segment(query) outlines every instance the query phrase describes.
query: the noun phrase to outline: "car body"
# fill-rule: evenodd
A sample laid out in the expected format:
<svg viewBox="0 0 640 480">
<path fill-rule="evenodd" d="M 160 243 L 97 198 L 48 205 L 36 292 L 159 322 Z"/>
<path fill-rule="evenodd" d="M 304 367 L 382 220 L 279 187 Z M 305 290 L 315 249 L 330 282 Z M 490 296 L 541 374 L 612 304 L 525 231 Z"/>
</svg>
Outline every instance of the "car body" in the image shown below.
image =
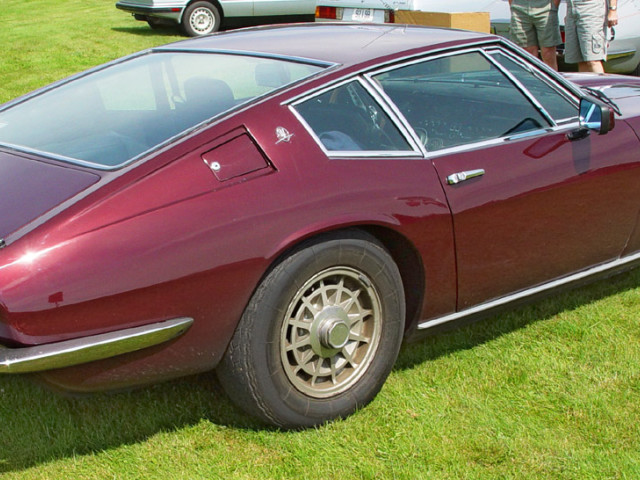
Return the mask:
<svg viewBox="0 0 640 480">
<path fill-rule="evenodd" d="M 619 23 L 615 28 L 615 33 L 610 32 L 607 60 L 604 65 L 607 72 L 614 73 L 640 75 L 640 2 L 636 0 L 617 0 Z M 464 12 L 485 11 L 490 13 L 491 23 L 494 33 L 507 37 L 509 36 L 510 22 L 510 10 L 508 0 L 413 0 L 412 7 L 417 10 L 441 12 Z M 564 64 L 564 48 L 562 45 L 559 49 L 559 63 L 561 70 L 570 69 L 577 69 L 575 65 Z M 563 39 L 564 39 L 564 21 L 566 14 L 566 0 L 560 4 L 559 17 Z"/>
<path fill-rule="evenodd" d="M 640 79 L 618 76 L 574 75 L 568 81 L 500 36 L 403 25 L 310 24 L 243 29 L 179 42 L 120 59 L 5 104 L 0 110 L 0 346 L 0 373 L 39 372 L 44 381 L 75 392 L 122 388 L 215 369 L 233 401 L 263 420 L 285 428 L 315 425 L 350 413 L 374 398 L 392 367 L 402 341 L 462 320 L 474 319 L 563 286 L 634 267 L 640 260 Z"/>
<path fill-rule="evenodd" d="M 300 21 L 313 21 L 315 13 L 315 0 L 121 0 L 116 3 L 116 8 L 129 12 L 138 20 L 145 21 L 153 28 L 169 25 L 178 25 L 187 36 L 197 36 L 212 33 L 219 30 L 223 25 L 257 25 L 263 23 L 282 23 Z"/>
</svg>

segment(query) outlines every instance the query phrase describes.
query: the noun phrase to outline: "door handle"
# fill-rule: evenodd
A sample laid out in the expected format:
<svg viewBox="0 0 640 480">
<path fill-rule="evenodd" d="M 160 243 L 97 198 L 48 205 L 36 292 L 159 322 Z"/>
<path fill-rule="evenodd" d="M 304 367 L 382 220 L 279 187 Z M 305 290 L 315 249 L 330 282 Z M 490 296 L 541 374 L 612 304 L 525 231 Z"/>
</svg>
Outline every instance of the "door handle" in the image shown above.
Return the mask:
<svg viewBox="0 0 640 480">
<path fill-rule="evenodd" d="M 454 185 L 466 180 L 484 175 L 486 170 L 482 169 L 476 169 L 474 170 L 464 171 L 455 173 L 447 176 L 446 180 L 448 185 Z"/>
</svg>

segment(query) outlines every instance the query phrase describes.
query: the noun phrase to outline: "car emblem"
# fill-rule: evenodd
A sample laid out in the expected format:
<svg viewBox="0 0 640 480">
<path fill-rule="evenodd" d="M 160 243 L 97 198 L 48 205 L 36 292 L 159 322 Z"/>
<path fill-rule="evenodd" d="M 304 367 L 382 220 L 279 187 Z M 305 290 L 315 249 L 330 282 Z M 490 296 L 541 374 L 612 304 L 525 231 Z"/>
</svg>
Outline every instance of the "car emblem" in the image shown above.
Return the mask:
<svg viewBox="0 0 640 480">
<path fill-rule="evenodd" d="M 288 130 L 283 127 L 277 127 L 276 130 L 276 135 L 278 139 L 276 143 L 277 144 L 283 142 L 289 142 L 293 134 L 289 133 Z"/>
</svg>

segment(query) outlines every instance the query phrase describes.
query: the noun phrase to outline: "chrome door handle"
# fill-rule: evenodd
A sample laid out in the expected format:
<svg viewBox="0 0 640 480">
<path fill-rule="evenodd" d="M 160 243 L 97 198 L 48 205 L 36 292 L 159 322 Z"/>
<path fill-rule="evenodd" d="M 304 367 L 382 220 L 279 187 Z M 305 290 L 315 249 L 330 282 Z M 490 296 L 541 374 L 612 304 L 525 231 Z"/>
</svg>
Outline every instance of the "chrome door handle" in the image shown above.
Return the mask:
<svg viewBox="0 0 640 480">
<path fill-rule="evenodd" d="M 457 184 L 461 182 L 472 178 L 481 176 L 485 174 L 485 169 L 476 169 L 474 170 L 464 171 L 452 174 L 447 177 L 447 184 L 452 185 Z"/>
</svg>

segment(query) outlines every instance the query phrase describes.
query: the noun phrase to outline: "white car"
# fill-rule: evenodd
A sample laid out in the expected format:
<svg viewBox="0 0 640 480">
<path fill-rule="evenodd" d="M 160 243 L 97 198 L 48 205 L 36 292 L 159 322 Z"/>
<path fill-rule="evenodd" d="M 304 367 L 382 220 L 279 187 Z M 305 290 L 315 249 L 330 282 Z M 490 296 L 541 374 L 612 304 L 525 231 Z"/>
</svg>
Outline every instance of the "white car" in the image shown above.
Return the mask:
<svg viewBox="0 0 640 480">
<path fill-rule="evenodd" d="M 640 0 L 618 0 L 619 25 L 615 27 L 615 32 L 609 32 L 610 41 L 608 51 L 608 57 L 605 63 L 605 71 L 612 73 L 628 73 L 640 76 Z M 494 33 L 504 36 L 509 37 L 510 12 L 508 0 L 411 0 L 411 9 L 435 12 L 473 12 L 484 11 L 490 13 L 491 23 Z M 566 2 L 563 0 L 560 6 L 559 14 L 560 24 L 563 31 L 566 12 Z M 561 69 L 563 69 L 563 46 L 559 50 L 559 61 Z"/>
<path fill-rule="evenodd" d="M 137 20 L 145 21 L 153 28 L 168 25 L 178 25 L 187 36 L 200 36 L 218 31 L 222 25 L 236 24 L 245 25 L 255 25 L 263 23 L 280 23 L 300 21 L 314 21 L 316 4 L 316 0 L 164 0 L 121 0 L 116 3 L 117 8 L 131 13 Z"/>
</svg>

